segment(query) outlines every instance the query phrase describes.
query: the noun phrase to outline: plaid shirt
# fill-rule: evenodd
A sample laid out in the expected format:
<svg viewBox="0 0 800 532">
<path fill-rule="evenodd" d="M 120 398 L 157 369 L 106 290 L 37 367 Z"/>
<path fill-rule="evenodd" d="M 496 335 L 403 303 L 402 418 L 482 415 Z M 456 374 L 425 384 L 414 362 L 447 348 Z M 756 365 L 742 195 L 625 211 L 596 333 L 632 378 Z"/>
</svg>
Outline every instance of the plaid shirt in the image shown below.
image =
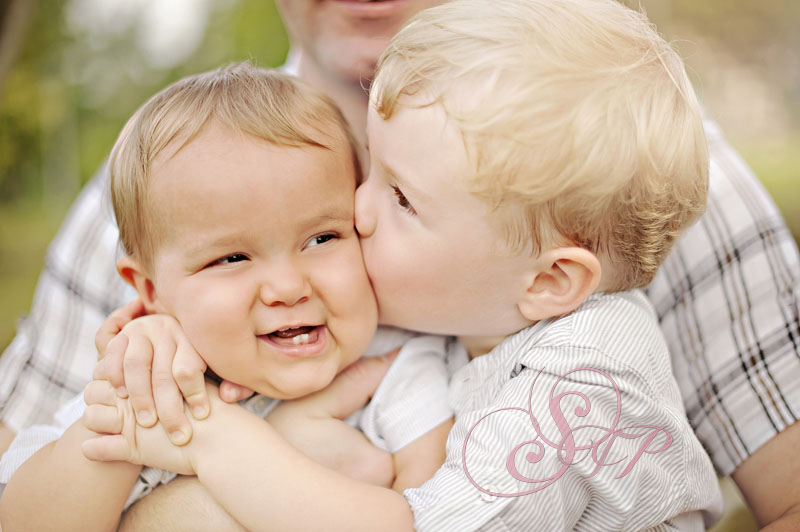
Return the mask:
<svg viewBox="0 0 800 532">
<path fill-rule="evenodd" d="M 797 311 L 800 288 L 800 264 L 797 248 L 777 209 L 744 162 L 725 141 L 715 123 L 705 124 L 711 156 L 711 183 L 707 214 L 681 238 L 648 290 L 670 347 L 673 366 L 690 422 L 719 472 L 727 475 L 760 446 L 796 420 L 800 411 L 800 318 Z M 107 170 L 103 169 L 82 192 L 50 247 L 36 291 L 31 314 L 20 322 L 17 336 L 0 359 L 0 415 L 4 424 L 16 431 L 33 424 L 50 422 L 56 407 L 80 391 L 89 380 L 97 357 L 93 342 L 95 332 L 106 315 L 132 298 L 134 294 L 121 280 L 115 270 L 118 236 L 105 187 Z"/>
</svg>

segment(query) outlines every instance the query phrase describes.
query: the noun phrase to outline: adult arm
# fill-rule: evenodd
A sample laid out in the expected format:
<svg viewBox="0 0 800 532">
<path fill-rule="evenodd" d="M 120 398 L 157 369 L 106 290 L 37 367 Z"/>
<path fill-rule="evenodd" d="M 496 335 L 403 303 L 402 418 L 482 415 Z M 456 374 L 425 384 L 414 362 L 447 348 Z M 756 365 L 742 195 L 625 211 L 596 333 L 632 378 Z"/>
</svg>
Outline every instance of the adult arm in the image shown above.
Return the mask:
<svg viewBox="0 0 800 532">
<path fill-rule="evenodd" d="M 760 524 L 765 532 L 795 531 L 800 529 L 800 458 L 796 450 L 800 448 L 800 421 L 795 423 L 777 435 L 742 462 L 732 475 Z"/>
<path fill-rule="evenodd" d="M 137 502 L 124 513 L 118 528 L 118 532 L 194 532 L 206 530 L 213 531 L 248 532 L 230 514 L 221 507 L 196 477 L 179 476 L 170 483 L 160 485 L 147 496 Z"/>
</svg>

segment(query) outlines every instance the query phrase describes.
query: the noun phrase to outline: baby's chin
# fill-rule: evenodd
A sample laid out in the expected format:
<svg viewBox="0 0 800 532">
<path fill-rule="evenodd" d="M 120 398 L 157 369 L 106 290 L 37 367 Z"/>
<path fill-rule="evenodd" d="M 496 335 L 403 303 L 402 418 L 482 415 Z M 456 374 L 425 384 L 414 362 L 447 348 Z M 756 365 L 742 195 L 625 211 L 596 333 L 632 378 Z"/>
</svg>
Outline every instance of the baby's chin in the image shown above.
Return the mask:
<svg viewBox="0 0 800 532">
<path fill-rule="evenodd" d="M 328 377 L 317 374 L 312 381 L 306 381 L 302 383 L 294 382 L 277 382 L 271 383 L 271 385 L 260 390 L 256 390 L 256 392 L 269 397 L 282 400 L 291 400 L 300 398 L 306 396 L 323 389 L 331 383 L 336 374 L 333 374 Z"/>
</svg>

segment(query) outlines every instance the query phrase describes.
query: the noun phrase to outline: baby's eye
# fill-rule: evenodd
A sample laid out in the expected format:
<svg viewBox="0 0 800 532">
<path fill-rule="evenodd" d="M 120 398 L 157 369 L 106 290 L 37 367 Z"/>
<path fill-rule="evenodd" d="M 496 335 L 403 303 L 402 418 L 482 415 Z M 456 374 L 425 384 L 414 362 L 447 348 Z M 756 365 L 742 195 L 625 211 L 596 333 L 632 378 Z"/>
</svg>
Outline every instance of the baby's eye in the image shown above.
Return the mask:
<svg viewBox="0 0 800 532">
<path fill-rule="evenodd" d="M 247 260 L 249 258 L 245 255 L 240 253 L 236 253 L 221 258 L 214 261 L 210 264 L 211 266 L 215 265 L 219 265 L 230 264 Z"/>
<path fill-rule="evenodd" d="M 417 215 L 415 210 L 398 186 L 394 185 L 391 185 L 395 196 L 397 200 L 397 204 L 402 208 L 412 215 Z"/>
<path fill-rule="evenodd" d="M 338 235 L 333 233 L 326 233 L 312 237 L 306 245 L 306 247 L 311 247 L 323 244 L 338 237 Z"/>
</svg>

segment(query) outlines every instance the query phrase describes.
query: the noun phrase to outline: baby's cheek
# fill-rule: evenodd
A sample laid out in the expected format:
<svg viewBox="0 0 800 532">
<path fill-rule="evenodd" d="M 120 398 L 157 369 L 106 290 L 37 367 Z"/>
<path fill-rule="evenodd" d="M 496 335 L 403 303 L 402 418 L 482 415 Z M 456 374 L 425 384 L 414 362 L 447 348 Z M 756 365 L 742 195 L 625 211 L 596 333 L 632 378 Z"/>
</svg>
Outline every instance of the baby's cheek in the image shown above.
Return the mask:
<svg viewBox="0 0 800 532">
<path fill-rule="evenodd" d="M 248 315 L 231 302 L 223 299 L 210 297 L 204 297 L 197 300 L 194 312 L 189 312 L 187 316 L 177 316 L 189 340 L 198 352 L 212 368 L 218 365 L 227 358 L 226 352 L 241 344 L 242 336 L 249 331 L 249 322 Z"/>
</svg>

